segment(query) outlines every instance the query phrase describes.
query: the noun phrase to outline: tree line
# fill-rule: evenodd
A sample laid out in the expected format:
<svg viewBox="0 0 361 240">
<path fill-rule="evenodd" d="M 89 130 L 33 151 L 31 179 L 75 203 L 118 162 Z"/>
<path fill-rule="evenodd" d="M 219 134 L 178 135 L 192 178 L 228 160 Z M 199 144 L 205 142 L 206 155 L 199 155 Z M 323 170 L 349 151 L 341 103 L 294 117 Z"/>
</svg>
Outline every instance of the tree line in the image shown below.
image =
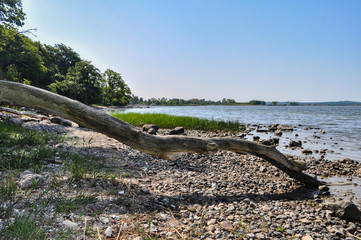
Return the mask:
<svg viewBox="0 0 361 240">
<path fill-rule="evenodd" d="M 228 99 L 224 98 L 221 100 L 215 101 L 202 99 L 194 98 L 188 100 L 176 98 L 173 98 L 169 99 L 164 97 L 160 98 L 156 98 L 144 99 L 141 97 L 136 96 L 132 95 L 132 97 L 130 101 L 130 104 L 136 104 L 153 105 L 174 106 L 195 105 L 266 105 L 266 101 L 256 100 L 252 100 L 248 102 L 237 102 L 233 99 Z"/>
<path fill-rule="evenodd" d="M 46 89 L 82 102 L 88 104 L 117 105 L 126 105 L 130 102 L 131 96 L 131 90 L 122 78 L 120 74 L 110 69 L 108 69 L 103 73 L 90 62 L 81 58 L 78 53 L 71 48 L 63 44 L 47 45 L 30 39 L 27 35 L 32 33 L 32 30 L 20 31 L 16 28 L 24 25 L 25 15 L 22 8 L 21 0 L 0 0 L 0 79 L 2 79 L 19 82 Z"/>
</svg>

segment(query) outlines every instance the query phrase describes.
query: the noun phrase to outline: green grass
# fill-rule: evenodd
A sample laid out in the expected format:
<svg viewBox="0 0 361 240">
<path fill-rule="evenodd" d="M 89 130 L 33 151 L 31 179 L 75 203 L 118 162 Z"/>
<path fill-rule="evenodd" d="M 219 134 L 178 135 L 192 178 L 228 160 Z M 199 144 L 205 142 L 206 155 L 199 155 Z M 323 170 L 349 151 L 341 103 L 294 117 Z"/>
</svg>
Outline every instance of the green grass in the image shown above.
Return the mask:
<svg viewBox="0 0 361 240">
<path fill-rule="evenodd" d="M 29 214 L 16 216 L 13 222 L 0 231 L 1 239 L 35 239 L 33 240 L 42 239 L 46 239 L 46 229 L 43 228 L 39 222 L 39 218 L 33 214 Z"/>
<path fill-rule="evenodd" d="M 26 128 L 9 123 L 0 121 L 0 170 L 18 170 L 31 168 L 36 172 L 41 172 L 42 168 L 44 162 L 53 159 L 55 156 L 57 151 L 53 146 L 57 143 L 64 141 L 64 137 L 58 135 L 45 132 L 41 132 L 33 129 Z"/>
<path fill-rule="evenodd" d="M 65 198 L 64 196 L 60 195 L 55 199 L 54 198 L 55 204 L 55 211 L 58 213 L 64 213 L 62 212 L 68 213 L 73 211 L 79 208 L 80 207 L 90 203 L 95 203 L 97 195 L 85 195 L 84 193 L 80 192 L 79 194 L 72 198 Z"/>
<path fill-rule="evenodd" d="M 244 129 L 244 125 L 237 122 L 227 121 L 228 122 L 222 121 L 211 120 L 193 117 L 181 116 L 176 116 L 164 114 L 152 114 L 148 113 L 144 114 L 138 113 L 116 113 L 112 115 L 118 118 L 135 126 L 141 126 L 144 124 L 157 124 L 161 128 L 167 128 L 169 129 L 181 126 L 187 129 L 201 130 L 212 131 L 239 131 Z"/>
</svg>

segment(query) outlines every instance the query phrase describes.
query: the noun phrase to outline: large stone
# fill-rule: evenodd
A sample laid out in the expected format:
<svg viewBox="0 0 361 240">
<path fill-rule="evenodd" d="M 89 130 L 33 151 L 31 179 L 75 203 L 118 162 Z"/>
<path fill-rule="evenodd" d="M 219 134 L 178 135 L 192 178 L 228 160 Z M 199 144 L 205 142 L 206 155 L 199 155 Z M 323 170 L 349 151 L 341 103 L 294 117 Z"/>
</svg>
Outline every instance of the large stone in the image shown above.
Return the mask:
<svg viewBox="0 0 361 240">
<path fill-rule="evenodd" d="M 159 127 L 158 125 L 154 124 L 145 124 L 144 126 L 143 124 L 142 130 L 146 132 L 150 131 L 148 130 L 153 128 L 154 130 L 155 128 L 156 133 L 158 131 Z"/>
<path fill-rule="evenodd" d="M 278 130 L 285 131 L 293 131 L 294 130 L 293 126 L 279 125 L 277 127 Z"/>
<path fill-rule="evenodd" d="M 303 153 L 301 154 L 310 155 L 312 154 L 312 150 L 308 149 L 303 149 L 301 152 Z"/>
<path fill-rule="evenodd" d="M 167 133 L 170 135 L 179 135 L 184 133 L 184 128 L 180 126 L 178 127 L 177 127 L 169 131 L 171 132 Z"/>
<path fill-rule="evenodd" d="M 51 123 L 59 124 L 64 126 L 71 127 L 72 125 L 71 121 L 64 119 L 60 117 L 54 116 L 55 117 L 51 117 L 50 120 Z"/>
<path fill-rule="evenodd" d="M 282 136 L 283 134 L 281 130 L 276 130 L 275 133 L 276 136 Z"/>
<path fill-rule="evenodd" d="M 270 139 L 262 139 L 258 141 L 260 142 L 260 143 L 264 145 L 271 146 L 269 145 L 273 145 L 273 141 Z"/>
<path fill-rule="evenodd" d="M 302 146 L 302 142 L 301 141 L 297 141 L 291 140 L 289 142 L 289 147 L 301 147 Z"/>
<path fill-rule="evenodd" d="M 343 200 L 334 201 L 336 200 L 328 200 L 324 202 L 323 207 L 329 210 L 331 210 L 334 215 L 342 219 L 348 220 L 349 221 L 353 221 L 360 222 L 361 220 L 361 212 L 355 204 L 350 201 L 346 200 L 342 201 Z"/>
<path fill-rule="evenodd" d="M 38 174 L 35 174 L 27 170 L 22 173 L 20 178 L 19 185 L 22 189 L 27 189 L 31 187 L 39 187 L 44 185 L 45 183 L 45 179 L 42 175 Z"/>
<path fill-rule="evenodd" d="M 149 129 L 148 129 L 147 133 L 149 134 L 156 135 L 157 131 L 155 128 L 151 128 Z"/>
</svg>

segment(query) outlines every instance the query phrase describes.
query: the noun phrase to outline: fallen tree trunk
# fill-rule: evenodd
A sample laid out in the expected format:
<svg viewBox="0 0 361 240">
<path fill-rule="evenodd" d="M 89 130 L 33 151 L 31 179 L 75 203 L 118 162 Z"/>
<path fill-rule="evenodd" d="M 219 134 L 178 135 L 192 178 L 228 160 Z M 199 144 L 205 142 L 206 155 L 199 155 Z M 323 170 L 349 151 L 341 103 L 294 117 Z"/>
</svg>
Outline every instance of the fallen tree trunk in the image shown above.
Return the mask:
<svg viewBox="0 0 361 240">
<path fill-rule="evenodd" d="M 140 151 L 157 156 L 157 157 L 171 159 L 185 152 L 200 153 L 204 153 L 223 150 L 248 153 L 263 158 L 293 178 L 298 180 L 309 186 L 316 187 L 323 183 L 303 172 L 305 165 L 289 159 L 277 150 L 276 148 L 249 141 L 230 138 L 199 138 L 183 136 L 156 136 L 144 133 L 131 125 L 107 114 L 79 102 L 42 89 L 18 83 L 0 80 L 0 104 L 5 104 L 21 106 L 37 109 L 51 114 L 60 116 L 75 122 L 80 125 L 104 134 Z"/>
</svg>

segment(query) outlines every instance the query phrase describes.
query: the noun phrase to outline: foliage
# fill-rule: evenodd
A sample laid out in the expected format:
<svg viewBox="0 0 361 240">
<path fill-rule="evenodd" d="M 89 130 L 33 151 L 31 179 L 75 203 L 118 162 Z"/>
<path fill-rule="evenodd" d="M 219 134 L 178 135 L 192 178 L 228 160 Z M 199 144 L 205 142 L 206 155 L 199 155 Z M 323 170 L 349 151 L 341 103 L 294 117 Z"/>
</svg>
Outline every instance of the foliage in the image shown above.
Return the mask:
<svg viewBox="0 0 361 240">
<path fill-rule="evenodd" d="M 21 0 L 0 0 L 0 23 L 1 25 L 10 26 L 15 26 L 13 25 L 19 26 L 23 26 L 25 17 L 25 13 L 23 12 Z"/>
<path fill-rule="evenodd" d="M 0 0 L 0 78 L 7 80 L 19 82 L 50 90 L 55 92 L 80 101 L 87 104 L 125 105 L 129 103 L 131 96 L 130 89 L 117 72 L 109 69 L 103 74 L 89 61 L 81 59 L 78 53 L 71 48 L 62 44 L 56 44 L 52 46 L 33 41 L 24 34 L 28 31 L 20 32 L 13 25 L 22 26 L 25 18 L 20 0 Z"/>
<path fill-rule="evenodd" d="M 57 135 L 47 133 L 21 127 L 8 123 L 0 122 L 0 170 L 14 170 L 32 168 L 37 172 L 41 171 L 43 162 L 55 157 L 57 151 L 49 145 L 61 142 L 65 139 Z"/>
<path fill-rule="evenodd" d="M 168 99 L 163 97 L 161 98 L 151 98 L 147 100 L 144 100 L 143 98 L 136 96 L 133 95 L 130 101 L 131 104 L 137 104 L 158 105 L 176 106 L 191 105 L 235 105 L 244 104 L 236 102 L 234 99 L 229 99 L 223 98 L 222 101 L 214 101 L 202 99 L 194 98 L 187 100 L 176 98 Z"/>
<path fill-rule="evenodd" d="M 110 69 L 108 69 L 104 72 L 102 80 L 102 103 L 105 105 L 114 105 L 123 106 L 128 104 L 131 98 L 131 92 L 129 87 L 128 86 L 123 80 L 120 74 Z"/>
<path fill-rule="evenodd" d="M 69 68 L 64 80 L 50 84 L 49 87 L 52 91 L 69 97 L 87 104 L 94 103 L 98 103 L 100 96 L 101 92 L 100 83 L 101 76 L 98 69 L 88 61 L 80 61 L 75 63 L 75 66 Z"/>
<path fill-rule="evenodd" d="M 156 124 L 162 128 L 174 128 L 178 126 L 182 126 L 187 129 L 206 130 L 217 131 L 215 130 L 230 131 L 237 131 L 241 130 L 244 126 L 237 122 L 235 122 L 227 121 L 229 122 L 196 118 L 196 117 L 179 116 L 175 116 L 164 114 L 151 114 L 129 113 L 119 113 L 112 115 L 118 118 L 135 126 L 141 126 L 144 124 Z"/>
<path fill-rule="evenodd" d="M 47 230 L 42 227 L 41 228 L 41 223 L 39 223 L 40 218 L 31 213 L 30 213 L 26 215 L 20 215 L 16 216 L 13 222 L 0 231 L 0 235 L 2 235 L 2 239 L 46 239 L 46 234 Z"/>
<path fill-rule="evenodd" d="M 252 100 L 248 102 L 250 103 L 248 104 L 253 105 L 266 105 L 265 101 L 257 100 Z"/>
</svg>

